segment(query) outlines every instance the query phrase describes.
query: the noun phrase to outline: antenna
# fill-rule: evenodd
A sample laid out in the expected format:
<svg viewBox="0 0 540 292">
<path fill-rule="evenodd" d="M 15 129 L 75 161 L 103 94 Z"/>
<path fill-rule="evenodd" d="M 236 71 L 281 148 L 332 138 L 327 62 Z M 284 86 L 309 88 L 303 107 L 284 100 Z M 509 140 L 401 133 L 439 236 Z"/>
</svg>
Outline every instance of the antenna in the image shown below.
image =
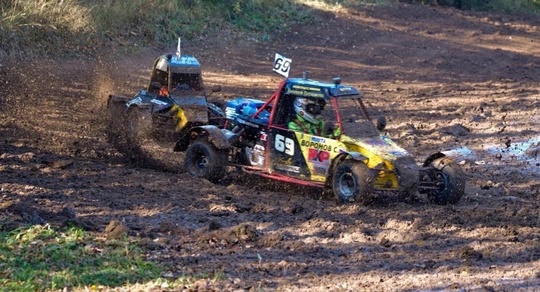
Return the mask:
<svg viewBox="0 0 540 292">
<path fill-rule="evenodd" d="M 176 53 L 179 58 L 181 57 L 181 39 L 179 36 L 178 38 L 177 51 Z"/>
</svg>

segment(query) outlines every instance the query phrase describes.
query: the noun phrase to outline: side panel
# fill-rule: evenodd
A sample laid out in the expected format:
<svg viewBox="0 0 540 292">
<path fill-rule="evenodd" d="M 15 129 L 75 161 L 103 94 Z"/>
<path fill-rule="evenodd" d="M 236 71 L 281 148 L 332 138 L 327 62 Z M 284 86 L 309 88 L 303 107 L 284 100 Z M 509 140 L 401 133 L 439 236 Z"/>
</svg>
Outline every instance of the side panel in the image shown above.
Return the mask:
<svg viewBox="0 0 540 292">
<path fill-rule="evenodd" d="M 195 97 L 173 98 L 178 106 L 172 110 L 176 110 L 177 124 L 177 131 L 181 131 L 188 122 L 196 124 L 208 124 L 208 112 L 206 100 L 205 96 L 193 96 Z"/>
<path fill-rule="evenodd" d="M 343 152 L 345 145 L 336 140 L 310 135 L 305 133 L 292 131 L 280 128 L 276 128 L 272 127 L 270 130 L 269 139 L 270 171 L 300 179 L 321 182 L 325 182 L 333 159 Z"/>
<path fill-rule="evenodd" d="M 140 90 L 136 95 L 136 96 L 127 102 L 126 101 L 126 106 L 129 107 L 133 105 L 140 107 L 151 108 L 153 112 L 157 112 L 162 111 L 171 107 L 172 106 L 172 102 L 166 98 L 152 93 L 145 90 Z"/>
<path fill-rule="evenodd" d="M 311 174 L 311 180 L 314 181 L 325 182 L 333 160 L 346 149 L 344 144 L 336 140 L 307 134 L 300 132 L 295 132 L 296 138 L 300 146 L 309 171 Z"/>
<path fill-rule="evenodd" d="M 292 177 L 306 180 L 310 180 L 310 174 L 299 143 L 296 137 L 295 132 L 280 128 L 270 127 L 268 135 L 268 141 L 267 150 L 270 158 L 268 166 L 271 173 L 276 173 Z"/>
</svg>

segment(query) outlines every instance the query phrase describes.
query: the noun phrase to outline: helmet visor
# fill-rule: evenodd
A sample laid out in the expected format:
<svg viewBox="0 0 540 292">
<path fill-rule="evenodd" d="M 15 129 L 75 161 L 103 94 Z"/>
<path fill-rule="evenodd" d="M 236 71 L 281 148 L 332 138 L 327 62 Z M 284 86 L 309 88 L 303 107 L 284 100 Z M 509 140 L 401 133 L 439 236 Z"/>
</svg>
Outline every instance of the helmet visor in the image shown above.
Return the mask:
<svg viewBox="0 0 540 292">
<path fill-rule="evenodd" d="M 318 115 L 321 114 L 322 108 L 322 107 L 320 104 L 316 103 L 310 103 L 305 106 L 305 108 L 306 112 L 314 115 Z"/>
</svg>

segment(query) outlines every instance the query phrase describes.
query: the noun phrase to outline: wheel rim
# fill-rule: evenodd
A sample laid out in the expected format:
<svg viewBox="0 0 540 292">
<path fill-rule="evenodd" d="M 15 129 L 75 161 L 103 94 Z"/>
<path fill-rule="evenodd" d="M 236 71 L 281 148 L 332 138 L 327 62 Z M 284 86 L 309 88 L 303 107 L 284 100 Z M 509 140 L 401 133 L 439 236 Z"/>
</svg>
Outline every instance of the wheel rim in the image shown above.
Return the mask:
<svg viewBox="0 0 540 292">
<path fill-rule="evenodd" d="M 445 190 L 447 185 L 448 185 L 448 176 L 441 171 L 438 171 L 435 175 L 435 181 L 436 179 L 435 186 L 439 187 L 438 191 L 441 192 Z"/>
<path fill-rule="evenodd" d="M 433 189 L 428 193 L 432 196 L 436 196 L 447 188 L 448 182 L 448 176 L 444 173 L 440 171 L 435 172 L 433 175 L 434 186 L 438 188 L 437 189 Z"/>
<path fill-rule="evenodd" d="M 338 184 L 340 193 L 343 197 L 348 198 L 353 197 L 356 189 L 358 188 L 358 185 L 356 180 L 351 173 L 345 173 L 339 177 Z"/>
<path fill-rule="evenodd" d="M 194 165 L 196 169 L 197 173 L 202 173 L 206 170 L 209 163 L 207 156 L 201 153 L 196 160 Z"/>
</svg>

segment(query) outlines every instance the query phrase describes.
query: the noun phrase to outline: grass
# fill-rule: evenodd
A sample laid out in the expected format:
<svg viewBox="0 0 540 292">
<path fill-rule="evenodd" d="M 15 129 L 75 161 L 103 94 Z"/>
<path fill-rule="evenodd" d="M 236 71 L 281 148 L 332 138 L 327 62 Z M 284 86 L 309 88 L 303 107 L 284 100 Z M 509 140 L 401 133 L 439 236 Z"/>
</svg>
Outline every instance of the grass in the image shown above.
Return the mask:
<svg viewBox="0 0 540 292">
<path fill-rule="evenodd" d="M 127 284 L 142 283 L 159 279 L 161 271 L 159 267 L 148 261 L 144 260 L 143 251 L 133 242 L 128 239 L 113 241 L 99 240 L 79 229 L 73 227 L 63 231 L 58 231 L 47 225 L 36 225 L 31 227 L 21 228 L 0 234 L 0 291 L 41 291 L 62 289 L 66 287 L 76 288 L 89 287 L 114 287 Z"/>
<path fill-rule="evenodd" d="M 14 230 L 0 232 L 0 292 L 17 291 L 58 291 L 66 288 L 70 291 L 106 291 L 121 287 L 130 291 L 146 291 L 164 288 L 173 289 L 180 287 L 188 288 L 193 285 L 199 280 L 219 281 L 225 279 L 224 271 L 207 271 L 192 275 L 188 274 L 174 275 L 166 279 L 162 277 L 167 269 L 155 263 L 145 259 L 146 252 L 137 241 L 128 237 L 116 240 L 109 240 L 101 239 L 78 228 L 70 228 L 58 230 L 48 225 L 35 225 L 28 227 L 20 227 Z"/>
<path fill-rule="evenodd" d="M 178 37 L 185 39 L 197 39 L 211 37 L 239 36 L 262 41 L 270 41 L 275 34 L 287 29 L 294 23 L 310 22 L 312 9 L 295 1 L 267 0 L 157 0 L 152 1 L 142 0 L 123 1 L 105 0 L 45 0 L 37 1 L 15 0 L 0 0 L 0 39 L 7 40 L 0 43 L 0 58 L 13 56 L 17 58 L 51 56 L 90 56 L 101 49 L 131 48 L 150 45 L 167 46 L 175 43 Z"/>
<path fill-rule="evenodd" d="M 0 51 L 0 59 L 11 57 L 18 59 L 49 56 L 72 57 L 93 57 L 98 51 L 130 50 L 137 47 L 148 45 L 166 47 L 175 43 L 178 37 L 190 40 L 237 37 L 258 41 L 272 41 L 278 33 L 288 30 L 293 24 L 314 22 L 313 10 L 337 11 L 345 7 L 369 4 L 383 5 L 392 5 L 397 0 L 225 0 L 135 0 L 127 1 L 105 0 L 42 0 L 38 1 L 18 0 L 0 0 Z M 524 12 L 539 11 L 540 0 L 461 0 L 462 8 L 476 10 L 493 10 L 509 12 Z M 442 5 L 455 5 L 455 0 L 437 0 Z M 410 0 L 419 3 L 430 3 L 434 0 Z"/>
</svg>

